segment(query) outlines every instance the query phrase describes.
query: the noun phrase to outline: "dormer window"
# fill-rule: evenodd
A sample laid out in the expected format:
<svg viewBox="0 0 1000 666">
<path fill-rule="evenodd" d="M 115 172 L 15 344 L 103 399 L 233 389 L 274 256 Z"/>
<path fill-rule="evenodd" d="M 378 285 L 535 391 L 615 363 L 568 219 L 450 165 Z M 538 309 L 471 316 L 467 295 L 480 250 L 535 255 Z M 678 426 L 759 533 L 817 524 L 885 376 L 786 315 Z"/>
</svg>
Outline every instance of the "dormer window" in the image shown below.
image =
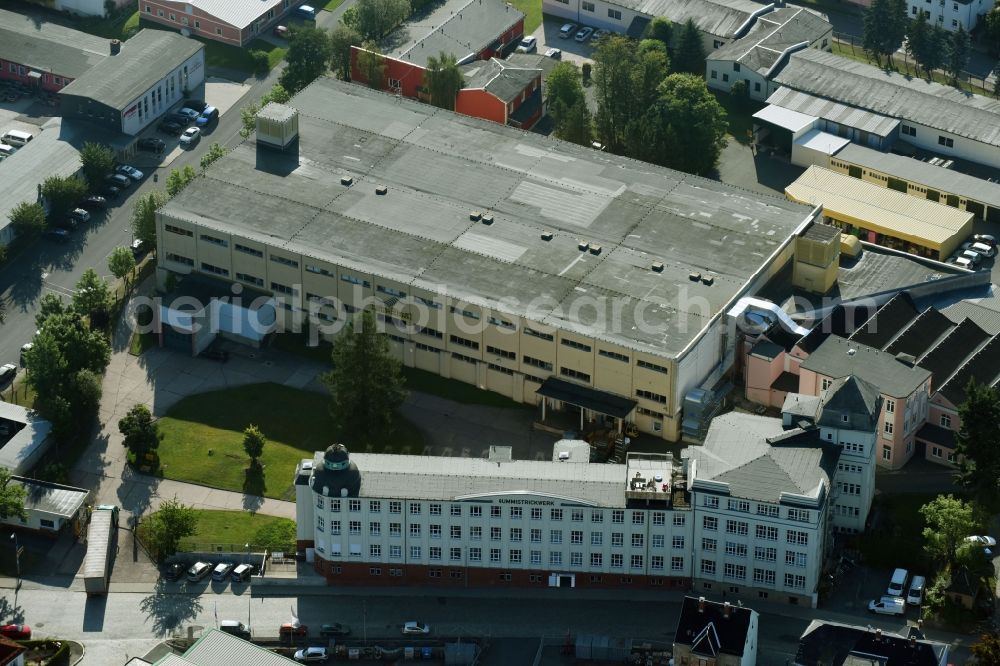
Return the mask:
<svg viewBox="0 0 1000 666">
<path fill-rule="evenodd" d="M 845 414 L 841 416 L 841 418 L 842 422 L 847 423 L 849 422 L 849 416 L 846 414 Z"/>
</svg>

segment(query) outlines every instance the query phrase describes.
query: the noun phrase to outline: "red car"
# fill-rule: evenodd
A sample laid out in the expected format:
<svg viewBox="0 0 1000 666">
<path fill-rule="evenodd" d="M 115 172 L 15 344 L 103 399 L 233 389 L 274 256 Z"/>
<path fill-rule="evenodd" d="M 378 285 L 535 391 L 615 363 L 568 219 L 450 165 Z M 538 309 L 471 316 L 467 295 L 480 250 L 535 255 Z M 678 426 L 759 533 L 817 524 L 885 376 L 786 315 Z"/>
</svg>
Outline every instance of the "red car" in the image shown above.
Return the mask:
<svg viewBox="0 0 1000 666">
<path fill-rule="evenodd" d="M 283 637 L 286 636 L 295 636 L 300 637 L 308 635 L 308 626 L 297 623 L 283 623 L 279 629 L 279 635 Z"/>
<path fill-rule="evenodd" d="M 0 626 L 0 635 L 10 639 L 19 640 L 29 640 L 31 637 L 31 630 L 30 626 L 22 624 L 9 624 Z"/>
</svg>

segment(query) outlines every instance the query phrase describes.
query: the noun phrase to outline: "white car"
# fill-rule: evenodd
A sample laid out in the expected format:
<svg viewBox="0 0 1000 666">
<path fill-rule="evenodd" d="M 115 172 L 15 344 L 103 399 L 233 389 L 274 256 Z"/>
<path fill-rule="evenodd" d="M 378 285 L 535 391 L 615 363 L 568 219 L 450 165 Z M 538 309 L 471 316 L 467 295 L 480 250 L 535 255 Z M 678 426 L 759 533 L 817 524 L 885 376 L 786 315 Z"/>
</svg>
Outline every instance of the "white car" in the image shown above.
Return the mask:
<svg viewBox="0 0 1000 666">
<path fill-rule="evenodd" d="M 402 628 L 402 635 L 425 635 L 430 633 L 430 626 L 424 623 L 413 621 L 405 622 Z"/>
<path fill-rule="evenodd" d="M 17 370 L 16 365 L 8 363 L 0 366 L 0 382 L 5 382 L 9 380 L 13 379 L 16 374 Z"/>
<path fill-rule="evenodd" d="M 193 146 L 197 144 L 200 139 L 201 132 L 199 128 L 195 127 L 190 127 L 185 130 L 181 136 L 179 142 L 181 146 Z"/>
<path fill-rule="evenodd" d="M 592 40 L 596 41 L 610 34 L 608 30 L 602 29 L 597 29 L 592 36 Z"/>
<path fill-rule="evenodd" d="M 581 43 L 585 42 L 593 33 L 593 28 L 588 27 L 584 27 L 576 33 L 575 40 Z"/>
<path fill-rule="evenodd" d="M 116 172 L 126 176 L 137 182 L 141 180 L 144 176 L 143 172 L 129 165 L 122 164 L 116 168 Z"/>
<path fill-rule="evenodd" d="M 306 663 L 326 662 L 329 658 L 327 648 L 323 647 L 309 647 L 296 651 L 294 654 L 295 661 Z"/>
<path fill-rule="evenodd" d="M 534 52 L 537 48 L 537 38 L 533 36 L 529 36 L 523 38 L 516 49 L 517 52 L 522 53 L 527 53 Z"/>
<path fill-rule="evenodd" d="M 989 548 L 995 547 L 997 542 L 995 538 L 988 536 L 983 536 L 975 535 L 973 536 L 969 536 L 964 539 L 965 542 L 973 543 Z"/>
<path fill-rule="evenodd" d="M 177 113 L 188 117 L 189 121 L 193 122 L 200 116 L 200 112 L 194 110 L 190 108 L 184 107 L 177 111 Z"/>
<path fill-rule="evenodd" d="M 576 31 L 578 26 L 574 23 L 565 23 L 560 29 L 559 33 L 559 37 L 564 39 L 569 37 L 573 35 Z"/>
<path fill-rule="evenodd" d="M 544 54 L 546 57 L 554 59 L 561 59 L 562 53 L 560 49 L 556 48 L 548 48 Z"/>
</svg>

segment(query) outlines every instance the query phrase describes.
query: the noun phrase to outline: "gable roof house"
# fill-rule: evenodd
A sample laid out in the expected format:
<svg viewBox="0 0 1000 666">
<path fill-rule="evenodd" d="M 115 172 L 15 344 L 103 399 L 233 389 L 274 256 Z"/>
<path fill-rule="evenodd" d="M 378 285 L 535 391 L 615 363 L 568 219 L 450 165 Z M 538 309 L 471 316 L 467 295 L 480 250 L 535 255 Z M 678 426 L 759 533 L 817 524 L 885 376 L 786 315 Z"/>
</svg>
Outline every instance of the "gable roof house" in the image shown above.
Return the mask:
<svg viewBox="0 0 1000 666">
<path fill-rule="evenodd" d="M 707 666 L 752 666 L 756 663 L 759 615 L 756 611 L 739 605 L 711 601 L 703 597 L 685 596 L 673 642 L 673 656 L 675 664 L 698 663 Z"/>
<path fill-rule="evenodd" d="M 794 661 L 794 666 L 944 666 L 948 665 L 949 645 L 926 640 L 911 627 L 909 635 L 903 636 L 868 627 L 861 627 L 817 620 L 813 620 L 802 634 Z"/>
<path fill-rule="evenodd" d="M 252 2 L 228 0 L 139 0 L 139 11 L 143 20 L 153 22 L 179 31 L 182 36 L 193 36 L 242 47 L 265 34 L 283 18 L 296 9 L 300 3 L 287 0 L 256 0 Z"/>
<path fill-rule="evenodd" d="M 455 112 L 486 119 L 529 131 L 543 115 L 542 69 L 519 67 L 507 61 L 494 57 L 487 60 L 479 60 L 463 65 L 459 68 L 465 78 L 465 85 L 456 95 Z"/>
</svg>

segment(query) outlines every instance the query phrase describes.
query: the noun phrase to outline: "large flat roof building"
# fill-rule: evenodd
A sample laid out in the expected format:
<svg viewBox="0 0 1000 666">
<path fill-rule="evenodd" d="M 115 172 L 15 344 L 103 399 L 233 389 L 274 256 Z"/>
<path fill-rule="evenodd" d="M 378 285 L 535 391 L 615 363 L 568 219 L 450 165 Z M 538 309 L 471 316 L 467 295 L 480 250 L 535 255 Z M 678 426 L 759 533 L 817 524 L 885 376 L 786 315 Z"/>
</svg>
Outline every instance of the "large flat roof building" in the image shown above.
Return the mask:
<svg viewBox="0 0 1000 666">
<path fill-rule="evenodd" d="M 763 196 L 713 181 L 467 117 L 323 77 L 290 102 L 297 109 L 298 139 L 291 152 L 280 153 L 248 140 L 221 159 L 158 212 L 161 273 L 201 271 L 279 294 L 292 310 L 308 310 L 318 297 L 338 299 L 345 307 L 319 307 L 318 320 L 333 326 L 370 300 L 388 323 L 415 322 L 418 328 L 391 326 L 394 352 L 406 363 L 533 403 L 543 379 L 555 375 L 593 392 L 636 399 L 639 409 L 627 418 L 648 432 L 676 439 L 683 393 L 728 367 L 726 305 L 759 288 L 792 260 L 794 236 L 813 223 L 813 210 L 779 198 Z"/>
</svg>

